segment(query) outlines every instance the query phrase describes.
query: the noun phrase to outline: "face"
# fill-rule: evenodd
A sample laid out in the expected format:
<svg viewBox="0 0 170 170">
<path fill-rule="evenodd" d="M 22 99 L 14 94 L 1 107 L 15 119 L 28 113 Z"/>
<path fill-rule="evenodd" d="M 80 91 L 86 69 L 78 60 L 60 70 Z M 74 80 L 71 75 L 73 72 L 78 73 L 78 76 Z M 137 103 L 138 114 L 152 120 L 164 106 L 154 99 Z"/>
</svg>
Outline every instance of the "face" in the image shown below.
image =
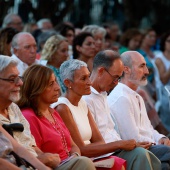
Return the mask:
<svg viewBox="0 0 170 170">
<path fill-rule="evenodd" d="M 89 76 L 90 76 L 90 72 L 88 71 L 87 67 L 81 67 L 80 69 L 75 71 L 74 75 L 74 79 L 73 81 L 69 81 L 70 83 L 71 84 L 67 87 L 71 87 L 70 91 L 71 90 L 79 96 L 85 95 L 89 95 L 91 92 L 90 88 L 91 84 Z"/>
<path fill-rule="evenodd" d="M 169 35 L 166 40 L 165 43 L 165 50 L 170 51 L 170 35 Z"/>
<path fill-rule="evenodd" d="M 98 33 L 94 35 L 95 44 L 95 48 L 96 52 L 97 53 L 103 49 L 104 45 L 104 40 L 105 42 L 103 34 L 99 33 Z"/>
<path fill-rule="evenodd" d="M 35 62 L 36 56 L 36 52 L 37 48 L 35 40 L 31 35 L 21 35 L 18 40 L 18 48 L 15 48 L 14 51 L 15 55 L 22 61 L 28 65 L 29 65 L 29 66 Z"/>
<path fill-rule="evenodd" d="M 2 99 L 4 103 L 5 102 L 9 102 L 9 103 L 13 102 L 17 102 L 19 100 L 19 96 L 20 86 L 22 86 L 23 82 L 22 81 L 18 76 L 19 76 L 19 72 L 16 66 L 9 66 L 9 68 L 8 66 L 4 72 L 0 74 L 0 78 L 14 80 L 16 77 L 17 79 L 16 83 L 15 83 L 11 81 L 7 81 L 0 79 L 0 99 Z"/>
<path fill-rule="evenodd" d="M 123 67 L 124 69 L 122 61 L 120 59 L 116 59 L 113 64 L 109 69 L 103 68 L 103 71 L 99 81 L 100 84 L 99 85 L 100 91 L 107 91 L 107 92 L 114 88 L 118 83 L 119 78 L 121 77 L 123 72 Z M 104 80 L 106 81 L 101 81 Z"/>
<path fill-rule="evenodd" d="M 96 56 L 95 55 L 95 43 L 93 37 L 89 36 L 87 37 L 86 38 L 83 43 L 82 46 L 78 46 L 78 50 L 81 55 L 86 57 L 89 58 Z"/>
<path fill-rule="evenodd" d="M 44 91 L 44 92 L 39 95 L 38 98 L 39 104 L 40 102 L 42 103 L 50 105 L 51 104 L 57 101 L 60 93 L 60 88 L 57 82 L 56 83 L 56 78 L 54 74 L 52 74 L 49 81 L 47 86 Z"/>
<path fill-rule="evenodd" d="M 69 45 L 73 45 L 72 44 L 74 37 L 74 32 L 72 30 L 68 30 L 67 34 L 66 32 L 66 37 L 68 41 Z"/>
<path fill-rule="evenodd" d="M 146 63 L 143 56 L 137 53 L 133 55 L 135 55 L 135 57 L 133 57 L 133 62 L 132 66 L 133 65 L 131 69 L 130 68 L 130 73 L 129 80 L 130 82 L 137 86 L 145 86 L 147 83 L 147 77 L 149 73 L 148 69 L 146 65 Z"/>
<path fill-rule="evenodd" d="M 68 42 L 64 41 L 59 44 L 61 45 L 59 45 L 57 50 L 54 55 L 56 60 L 58 61 L 58 63 L 62 64 L 63 62 L 67 60 L 68 56 Z"/>
<path fill-rule="evenodd" d="M 11 22 L 9 26 L 16 29 L 17 31 L 21 32 L 23 28 L 23 24 L 21 18 L 19 16 L 15 16 L 14 15 L 13 20 L 12 24 Z"/>
<path fill-rule="evenodd" d="M 145 43 L 150 46 L 153 46 L 156 42 L 156 32 L 154 31 L 150 31 L 144 38 L 144 43 Z"/>
<path fill-rule="evenodd" d="M 42 28 L 43 31 L 45 31 L 53 29 L 53 26 L 51 22 L 44 22 Z"/>
<path fill-rule="evenodd" d="M 128 46 L 129 50 L 134 50 L 138 49 L 140 45 L 141 39 L 142 38 L 141 35 L 136 35 L 138 36 L 133 37 L 129 42 Z"/>
</svg>

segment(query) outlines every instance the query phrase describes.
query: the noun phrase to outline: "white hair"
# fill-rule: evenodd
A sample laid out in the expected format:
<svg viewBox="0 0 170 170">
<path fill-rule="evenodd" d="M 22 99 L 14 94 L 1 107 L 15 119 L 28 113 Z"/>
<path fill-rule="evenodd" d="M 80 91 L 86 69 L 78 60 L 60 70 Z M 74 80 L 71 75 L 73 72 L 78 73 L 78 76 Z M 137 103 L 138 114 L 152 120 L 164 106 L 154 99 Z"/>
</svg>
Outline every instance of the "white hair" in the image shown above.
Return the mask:
<svg viewBox="0 0 170 170">
<path fill-rule="evenodd" d="M 2 73 L 7 67 L 11 65 L 16 66 L 18 65 L 16 64 L 18 64 L 16 60 L 8 56 L 2 55 L 0 55 L 0 73 Z"/>
<path fill-rule="evenodd" d="M 43 28 L 43 23 L 48 22 L 52 23 L 51 22 L 51 20 L 47 18 L 42 18 L 44 19 L 40 19 L 37 23 L 38 28 L 41 29 Z"/>
</svg>

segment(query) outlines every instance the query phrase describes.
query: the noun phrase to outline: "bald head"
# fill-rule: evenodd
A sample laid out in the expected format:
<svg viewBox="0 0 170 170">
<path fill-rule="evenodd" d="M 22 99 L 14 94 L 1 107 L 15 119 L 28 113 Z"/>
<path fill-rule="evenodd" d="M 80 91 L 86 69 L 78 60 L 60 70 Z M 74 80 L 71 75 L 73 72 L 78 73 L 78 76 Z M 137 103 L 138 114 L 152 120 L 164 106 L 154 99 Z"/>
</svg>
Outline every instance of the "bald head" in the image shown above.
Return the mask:
<svg viewBox="0 0 170 170">
<path fill-rule="evenodd" d="M 132 68 L 133 65 L 135 61 L 136 61 L 140 58 L 144 58 L 143 57 L 139 52 L 135 51 L 129 51 L 122 53 L 121 56 L 122 61 L 124 65 L 130 67 L 128 68 Z"/>
</svg>

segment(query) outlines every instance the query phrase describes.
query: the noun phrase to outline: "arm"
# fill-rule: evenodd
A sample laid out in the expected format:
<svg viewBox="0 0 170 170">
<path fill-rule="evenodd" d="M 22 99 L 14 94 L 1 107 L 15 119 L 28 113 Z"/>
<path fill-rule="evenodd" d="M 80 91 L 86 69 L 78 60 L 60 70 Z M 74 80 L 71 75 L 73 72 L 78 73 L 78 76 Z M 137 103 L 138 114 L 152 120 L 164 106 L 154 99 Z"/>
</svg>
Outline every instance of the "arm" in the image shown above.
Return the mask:
<svg viewBox="0 0 170 170">
<path fill-rule="evenodd" d="M 6 170 L 12 170 L 10 169 L 15 170 L 21 170 L 21 169 L 9 162 L 1 158 L 0 159 L 0 165 L 1 169 Z"/>
<path fill-rule="evenodd" d="M 70 135 L 71 141 L 71 148 L 70 155 L 74 154 L 75 153 L 79 153 L 77 154 L 81 155 L 80 149 L 78 147 L 74 142 L 72 138 L 71 137 Z"/>
<path fill-rule="evenodd" d="M 35 167 L 40 170 L 49 170 L 49 168 L 47 167 L 39 161 L 37 161 L 39 160 L 30 153 L 23 147 L 16 142 L 2 127 L 3 126 L 0 126 L 0 130 L 10 141 L 11 142 L 15 152 L 21 157 L 28 161 L 30 163 Z"/>
<path fill-rule="evenodd" d="M 159 58 L 157 58 L 155 62 L 156 65 L 158 69 L 160 77 L 160 81 L 161 80 L 163 84 L 165 84 L 169 81 L 170 77 L 170 69 L 166 71 L 166 69 L 161 59 Z"/>
<path fill-rule="evenodd" d="M 63 120 L 69 130 L 71 135 L 73 139 L 80 149 L 82 155 L 89 157 L 93 157 L 102 155 L 107 153 L 112 152 L 118 149 L 122 149 L 128 145 L 129 149 L 131 144 L 131 149 L 135 147 L 136 146 L 136 142 L 134 140 L 132 141 L 118 141 L 106 144 L 105 143 L 94 121 L 89 111 L 88 115 L 89 121 L 91 126 L 92 132 L 91 144 L 85 145 L 83 140 L 82 139 L 76 124 L 69 109 L 66 105 L 62 104 L 60 104 L 56 108 Z"/>
<path fill-rule="evenodd" d="M 115 103 L 109 106 L 111 111 L 111 115 L 112 113 L 115 118 L 118 126 L 120 135 L 122 139 L 126 140 L 130 139 L 134 139 L 138 142 L 143 142 L 145 141 L 152 142 L 150 138 L 145 135 L 141 134 L 140 133 L 139 125 L 141 120 L 141 117 L 139 108 L 139 104 L 134 102 L 132 103 L 128 96 L 127 97 L 123 96 L 121 96 Z M 133 101 L 137 99 L 132 99 Z M 147 133 L 147 131 L 144 132 Z"/>
</svg>

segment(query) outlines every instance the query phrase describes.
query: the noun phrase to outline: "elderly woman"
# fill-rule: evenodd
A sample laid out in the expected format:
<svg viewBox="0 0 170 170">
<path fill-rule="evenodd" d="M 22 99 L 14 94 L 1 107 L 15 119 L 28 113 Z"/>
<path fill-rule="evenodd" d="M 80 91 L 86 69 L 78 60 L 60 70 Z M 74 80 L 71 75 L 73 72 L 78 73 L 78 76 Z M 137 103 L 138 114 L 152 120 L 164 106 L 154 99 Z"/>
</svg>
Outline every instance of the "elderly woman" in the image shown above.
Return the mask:
<svg viewBox="0 0 170 170">
<path fill-rule="evenodd" d="M 56 83 L 56 78 L 53 72 L 50 68 L 40 65 L 33 65 L 26 70 L 23 76 L 24 80 L 24 83 L 21 89 L 21 98 L 18 103 L 21 109 L 23 114 L 30 124 L 30 128 L 32 133 L 35 138 L 37 146 L 44 152 L 54 153 L 58 153 L 60 157 L 61 161 L 68 159 L 71 155 L 74 159 L 57 168 L 57 170 L 63 169 L 72 170 L 76 169 L 89 170 L 94 170 L 95 168 L 93 164 L 89 158 L 78 156 L 80 155 L 80 151 L 76 144 L 73 141 L 68 130 L 59 115 L 54 109 L 50 108 L 50 104 L 58 100 L 59 92 L 59 86 L 57 82 Z"/>
<path fill-rule="evenodd" d="M 95 54 L 95 42 L 93 37 L 91 33 L 85 32 L 83 32 L 79 34 L 74 38 L 73 43 L 73 57 L 74 59 L 78 59 L 85 62 L 86 63 L 87 63 L 89 69 L 91 72 L 93 64 L 90 59 L 94 58 Z"/>
<path fill-rule="evenodd" d="M 67 39 L 60 35 L 53 35 L 55 36 L 51 36 L 46 42 L 44 46 L 42 51 L 41 58 L 43 60 L 47 60 L 47 66 L 51 68 L 53 70 L 56 77 L 57 81 L 59 84 L 61 92 L 61 94 L 65 92 L 65 87 L 62 82 L 60 77 L 59 68 L 62 63 L 66 60 L 67 60 L 68 56 L 68 44 Z"/>
<path fill-rule="evenodd" d="M 12 150 L 21 157 L 28 161 L 30 163 L 36 168 L 40 170 L 49 170 L 51 169 L 47 167 L 43 164 L 35 157 L 28 151 L 25 148 L 18 144 L 14 138 L 13 138 L 3 129 L 1 125 L 0 126 L 0 165 L 1 169 L 6 170 L 11 170 L 9 169 L 17 170 L 21 169 L 16 167 L 15 165 L 16 163 L 14 157 L 13 159 L 9 152 L 13 151 Z"/>
</svg>

